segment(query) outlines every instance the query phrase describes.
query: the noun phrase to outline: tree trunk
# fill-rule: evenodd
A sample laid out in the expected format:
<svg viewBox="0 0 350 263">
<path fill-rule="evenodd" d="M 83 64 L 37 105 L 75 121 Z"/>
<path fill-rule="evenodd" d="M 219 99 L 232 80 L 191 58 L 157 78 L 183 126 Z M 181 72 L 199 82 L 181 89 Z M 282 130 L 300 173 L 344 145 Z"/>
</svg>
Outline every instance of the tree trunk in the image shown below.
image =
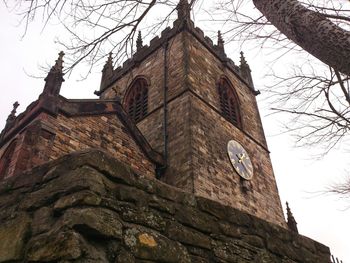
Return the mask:
<svg viewBox="0 0 350 263">
<path fill-rule="evenodd" d="M 319 13 L 310 10 L 301 5 L 297 0 L 252 0 L 255 6 L 267 19 L 271 23 L 282 33 L 305 50 L 328 65 L 345 74 L 350 75 L 350 32 L 344 30 L 336 25 Z"/>
</svg>

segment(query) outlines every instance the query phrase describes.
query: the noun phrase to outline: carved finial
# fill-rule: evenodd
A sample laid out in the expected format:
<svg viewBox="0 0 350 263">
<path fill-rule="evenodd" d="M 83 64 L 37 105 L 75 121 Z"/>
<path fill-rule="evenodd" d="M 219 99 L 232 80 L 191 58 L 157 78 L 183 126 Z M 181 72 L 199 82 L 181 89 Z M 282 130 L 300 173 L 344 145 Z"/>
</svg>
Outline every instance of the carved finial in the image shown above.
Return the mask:
<svg viewBox="0 0 350 263">
<path fill-rule="evenodd" d="M 218 31 L 218 40 L 217 45 L 220 49 L 224 51 L 224 41 L 222 37 L 221 31 Z"/>
<path fill-rule="evenodd" d="M 107 60 L 103 68 L 102 72 L 103 74 L 102 73 L 102 78 L 110 77 L 113 72 L 113 56 L 112 52 L 110 52 Z"/>
<path fill-rule="evenodd" d="M 288 202 L 286 202 L 287 212 L 287 223 L 288 227 L 290 230 L 295 232 L 298 233 L 297 224 L 295 219 L 293 215 L 289 206 Z"/>
<path fill-rule="evenodd" d="M 45 80 L 46 83 L 44 88 L 43 95 L 49 95 L 56 96 L 59 94 L 62 83 L 64 81 L 63 76 L 63 56 L 65 55 L 63 51 L 62 51 L 57 55 L 59 55 L 57 60 L 55 61 L 55 65 L 51 68 Z"/>
<path fill-rule="evenodd" d="M 16 117 L 16 111 L 19 105 L 20 104 L 16 101 L 13 105 L 13 108 L 6 121 L 5 130 L 11 127 Z"/>
<path fill-rule="evenodd" d="M 13 105 L 13 108 L 10 114 L 7 119 L 7 121 L 11 121 L 15 119 L 16 115 L 16 111 L 18 107 L 20 105 L 17 100 Z"/>
<path fill-rule="evenodd" d="M 50 74 L 62 74 L 63 77 L 62 69 L 63 71 L 63 56 L 65 55 L 63 51 L 62 51 L 57 55 L 59 55 L 57 60 L 55 61 L 55 65 L 52 67 L 51 68 L 49 73 L 48 74 L 48 75 L 45 80 L 49 77 Z"/>
<path fill-rule="evenodd" d="M 138 34 L 137 40 L 136 42 L 136 46 L 138 52 L 143 46 L 143 43 L 141 31 L 139 31 Z"/>
<path fill-rule="evenodd" d="M 113 70 L 113 61 L 112 54 L 113 56 L 112 52 L 110 52 L 105 65 L 104 68 L 104 69 L 107 68 L 112 68 Z"/>
<path fill-rule="evenodd" d="M 245 58 L 243 51 L 241 51 L 240 54 L 241 55 L 240 58 L 240 63 L 241 67 L 244 66 L 248 66 L 248 64 Z"/>
<path fill-rule="evenodd" d="M 190 14 L 191 8 L 187 0 L 180 0 L 177 6 L 178 15 L 178 19 L 181 20 L 185 20 L 190 21 Z"/>
<path fill-rule="evenodd" d="M 60 51 L 58 55 L 59 55 L 58 59 L 55 62 L 55 64 L 51 70 L 56 70 L 54 71 L 61 72 L 62 74 L 63 66 L 63 56 L 65 55 L 63 51 Z"/>
<path fill-rule="evenodd" d="M 255 90 L 250 68 L 249 65 L 246 60 L 244 54 L 242 50 L 240 53 L 240 75 L 245 79 L 247 83 L 256 95 L 260 94 L 260 92 Z"/>
<path fill-rule="evenodd" d="M 113 63 L 112 52 L 110 52 L 107 60 L 102 71 L 102 75 L 101 79 L 100 90 L 102 90 L 105 86 L 113 75 L 113 71 L 114 71 L 113 67 Z"/>
<path fill-rule="evenodd" d="M 17 100 L 13 105 L 13 110 L 11 111 L 11 115 L 14 116 L 15 116 L 17 108 L 18 108 L 20 104 L 19 104 Z"/>
</svg>

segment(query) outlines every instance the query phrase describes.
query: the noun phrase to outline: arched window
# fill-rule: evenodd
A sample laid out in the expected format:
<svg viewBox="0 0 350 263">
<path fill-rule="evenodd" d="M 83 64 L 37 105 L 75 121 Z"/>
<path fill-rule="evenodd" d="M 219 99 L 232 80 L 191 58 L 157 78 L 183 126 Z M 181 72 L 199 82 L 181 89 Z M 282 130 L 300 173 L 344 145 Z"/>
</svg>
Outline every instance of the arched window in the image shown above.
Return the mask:
<svg viewBox="0 0 350 263">
<path fill-rule="evenodd" d="M 222 77 L 219 82 L 218 85 L 218 91 L 220 99 L 220 105 L 221 111 L 223 116 L 233 124 L 238 127 L 241 127 L 241 122 L 239 106 L 238 97 L 234 89 L 230 83 L 226 78 Z"/>
<path fill-rule="evenodd" d="M 146 79 L 142 78 L 137 78 L 132 84 L 127 92 L 124 102 L 124 107 L 127 112 L 132 119 L 136 122 L 140 121 L 142 119 L 147 115 L 148 111 L 148 84 Z"/>
<path fill-rule="evenodd" d="M 4 153 L 0 159 L 0 179 L 4 178 L 7 174 L 10 167 L 11 160 L 17 144 L 17 141 L 15 140 L 10 143 L 10 144 L 7 148 Z"/>
</svg>

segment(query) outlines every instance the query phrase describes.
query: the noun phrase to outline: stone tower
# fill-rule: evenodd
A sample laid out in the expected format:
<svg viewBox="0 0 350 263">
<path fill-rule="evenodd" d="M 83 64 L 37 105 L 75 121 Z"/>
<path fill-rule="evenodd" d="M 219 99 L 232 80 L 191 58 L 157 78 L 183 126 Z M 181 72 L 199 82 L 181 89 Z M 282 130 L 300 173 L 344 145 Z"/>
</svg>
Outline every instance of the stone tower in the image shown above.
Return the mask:
<svg viewBox="0 0 350 263">
<path fill-rule="evenodd" d="M 165 156 L 166 164 L 158 169 L 158 177 L 165 182 L 190 192 L 243 210 L 280 225 L 285 225 L 284 219 L 273 171 L 255 96 L 259 93 L 254 88 L 249 66 L 241 52 L 240 66 L 235 65 L 233 61 L 226 56 L 223 39 L 219 31 L 216 45 L 194 25 L 190 18 L 189 5 L 184 1 L 180 1 L 178 8 L 178 17 L 172 28 L 165 29 L 159 37 L 152 39 L 149 46 L 143 46 L 140 33 L 138 37 L 137 51 L 132 58 L 106 76 L 102 77 L 101 88 L 97 93 L 101 99 L 113 99 L 120 96 L 123 106 L 136 121 L 137 126 L 153 148 Z M 227 150 L 229 140 L 237 141 L 244 148 L 252 163 L 253 176 L 251 180 L 245 180 L 239 175 L 230 161 Z"/>
<path fill-rule="evenodd" d="M 0 138 L 0 178 L 6 178 L 74 151 L 90 148 L 101 148 L 129 165 L 138 172 L 157 179 L 196 195 L 208 198 L 252 214 L 273 223 L 286 226 L 255 96 L 259 93 L 254 88 L 249 66 L 242 53 L 239 67 L 226 56 L 224 41 L 219 31 L 216 44 L 194 25 L 190 17 L 190 7 L 187 1 L 180 1 L 177 7 L 178 16 L 172 28 L 169 27 L 162 31 L 161 36 L 151 40 L 149 46 L 143 44 L 141 32 L 139 32 L 136 43 L 136 53 L 120 67 L 113 69 L 113 54 L 110 54 L 102 72 L 100 90 L 96 92 L 100 99 L 93 100 L 68 100 L 59 95 L 63 80 L 63 51 L 61 53 L 45 79 L 45 88 L 38 100 L 29 105 L 25 112 L 15 117 L 15 107 Z"/>
</svg>

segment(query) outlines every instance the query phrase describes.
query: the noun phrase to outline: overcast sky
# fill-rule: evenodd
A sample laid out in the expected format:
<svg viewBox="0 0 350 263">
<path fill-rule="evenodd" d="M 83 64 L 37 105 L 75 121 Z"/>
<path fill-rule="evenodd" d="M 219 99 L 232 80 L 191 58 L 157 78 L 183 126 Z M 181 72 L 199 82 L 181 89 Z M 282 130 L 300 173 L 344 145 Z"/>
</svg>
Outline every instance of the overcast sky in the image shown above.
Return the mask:
<svg viewBox="0 0 350 263">
<path fill-rule="evenodd" d="M 345 262 L 350 263 L 350 209 L 344 210 L 350 206 L 350 199 L 342 200 L 337 197 L 318 193 L 333 183 L 336 183 L 344 178 L 349 170 L 349 149 L 347 145 L 335 150 L 322 159 L 315 159 L 314 155 L 320 151 L 316 148 L 295 148 L 293 138 L 287 134 L 281 134 L 283 130 L 281 123 L 285 122 L 287 117 L 277 115 L 266 117 L 269 113 L 264 94 L 257 96 L 273 164 L 280 195 L 283 205 L 288 201 L 298 223 L 298 227 L 301 234 L 316 240 L 330 247 L 333 254 Z M 18 17 L 8 13 L 2 2 L 0 8 L 0 35 L 1 39 L 0 58 L 0 88 L 1 92 L 0 101 L 0 124 L 1 128 L 5 125 L 5 121 L 12 108 L 12 104 L 16 101 L 20 102 L 19 112 L 23 111 L 29 103 L 36 99 L 44 87 L 44 79 L 35 79 L 29 75 L 39 76 L 43 73 L 39 70 L 39 66 L 53 65 L 60 48 L 54 44 L 54 38 L 59 32 L 56 27 L 49 27 L 41 34 L 41 26 L 33 24 L 30 28 L 28 34 L 22 39 L 23 28 L 16 27 Z M 78 74 L 67 77 L 60 94 L 69 98 L 94 98 L 93 91 L 99 88 L 101 68 L 96 68 L 86 81 L 75 81 L 79 78 Z M 265 67 L 263 56 L 257 56 L 255 52 L 246 52 L 246 56 L 253 73 L 253 77 L 256 87 L 260 90 L 264 72 L 260 69 Z M 239 49 L 232 58 L 237 64 Z"/>
</svg>

